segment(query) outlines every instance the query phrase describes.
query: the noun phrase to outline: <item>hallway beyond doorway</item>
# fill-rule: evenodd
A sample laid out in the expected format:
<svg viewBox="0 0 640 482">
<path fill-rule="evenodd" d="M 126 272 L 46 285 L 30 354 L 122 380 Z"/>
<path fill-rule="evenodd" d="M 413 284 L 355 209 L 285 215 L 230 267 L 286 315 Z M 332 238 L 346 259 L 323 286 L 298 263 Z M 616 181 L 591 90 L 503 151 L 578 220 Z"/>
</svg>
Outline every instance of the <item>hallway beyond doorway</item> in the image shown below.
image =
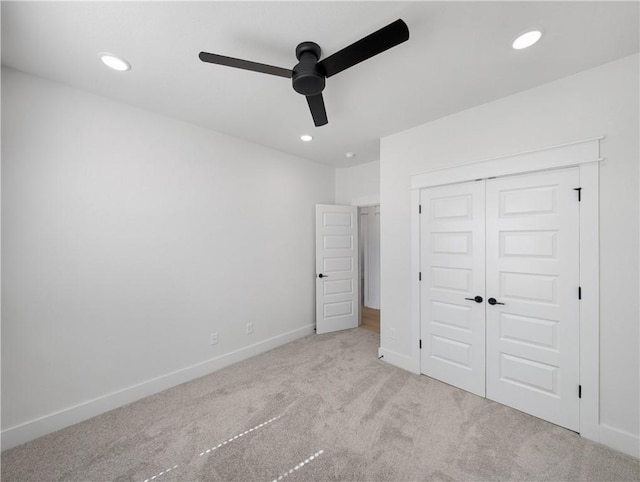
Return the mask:
<svg viewBox="0 0 640 482">
<path fill-rule="evenodd" d="M 362 309 L 362 322 L 361 327 L 367 329 L 376 333 L 380 335 L 380 310 L 363 306 Z"/>
</svg>

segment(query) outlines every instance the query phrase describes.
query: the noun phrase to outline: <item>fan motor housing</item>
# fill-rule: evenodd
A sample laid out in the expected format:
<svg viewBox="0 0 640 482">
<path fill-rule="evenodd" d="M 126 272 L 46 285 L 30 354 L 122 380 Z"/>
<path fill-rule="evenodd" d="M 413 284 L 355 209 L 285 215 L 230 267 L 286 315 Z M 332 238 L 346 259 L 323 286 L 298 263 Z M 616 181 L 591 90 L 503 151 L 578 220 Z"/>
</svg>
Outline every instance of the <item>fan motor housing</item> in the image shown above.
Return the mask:
<svg viewBox="0 0 640 482">
<path fill-rule="evenodd" d="M 299 93 L 306 96 L 313 96 L 321 93 L 325 87 L 326 83 L 326 77 L 319 69 L 317 65 L 321 52 L 320 46 L 313 42 L 303 42 L 296 47 L 296 56 L 300 62 L 293 68 L 292 82 L 294 90 Z"/>
</svg>

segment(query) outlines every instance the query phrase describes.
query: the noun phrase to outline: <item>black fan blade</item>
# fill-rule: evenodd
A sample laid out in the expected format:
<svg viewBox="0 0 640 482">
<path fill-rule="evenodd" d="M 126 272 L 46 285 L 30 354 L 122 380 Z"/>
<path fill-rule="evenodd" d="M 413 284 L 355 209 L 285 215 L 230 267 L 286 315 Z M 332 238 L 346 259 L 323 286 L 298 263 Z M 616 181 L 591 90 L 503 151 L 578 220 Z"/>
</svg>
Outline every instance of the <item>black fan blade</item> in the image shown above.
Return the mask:
<svg viewBox="0 0 640 482">
<path fill-rule="evenodd" d="M 389 49 L 409 39 L 409 31 L 407 26 L 403 20 L 399 19 L 375 32 L 350 45 L 319 62 L 318 67 L 328 78 L 342 71 Z"/>
<path fill-rule="evenodd" d="M 316 127 L 319 127 L 327 124 L 328 122 L 327 116 L 322 94 L 321 93 L 313 96 L 306 96 L 307 101 Z"/>
<path fill-rule="evenodd" d="M 227 66 L 268 74 L 279 76 L 287 78 L 291 78 L 293 73 L 292 70 L 274 66 L 253 62 L 235 58 L 204 52 L 200 52 L 199 57 L 201 61 L 205 62 Z"/>
</svg>

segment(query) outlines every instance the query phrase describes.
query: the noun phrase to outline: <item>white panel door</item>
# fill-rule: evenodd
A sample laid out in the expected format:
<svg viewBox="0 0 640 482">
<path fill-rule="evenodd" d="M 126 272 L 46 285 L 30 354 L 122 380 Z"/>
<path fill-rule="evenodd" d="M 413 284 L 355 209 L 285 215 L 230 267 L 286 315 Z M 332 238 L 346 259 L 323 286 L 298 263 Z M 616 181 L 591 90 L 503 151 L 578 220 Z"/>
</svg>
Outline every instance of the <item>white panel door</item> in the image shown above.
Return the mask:
<svg viewBox="0 0 640 482">
<path fill-rule="evenodd" d="M 579 431 L 579 402 L 578 395 L 579 373 L 579 202 L 575 189 L 579 184 L 577 168 L 486 180 L 486 190 L 487 342 L 487 397 L 575 431 Z"/>
<path fill-rule="evenodd" d="M 481 396 L 485 396 L 485 286 L 484 271 L 485 267 L 484 210 L 484 182 L 480 181 L 420 190 L 421 210 L 421 318 L 421 370 L 424 374 Z"/>
<path fill-rule="evenodd" d="M 316 205 L 316 332 L 320 334 L 357 327 L 359 322 L 358 271 L 358 233 L 357 227 L 358 219 L 357 206 Z"/>
</svg>

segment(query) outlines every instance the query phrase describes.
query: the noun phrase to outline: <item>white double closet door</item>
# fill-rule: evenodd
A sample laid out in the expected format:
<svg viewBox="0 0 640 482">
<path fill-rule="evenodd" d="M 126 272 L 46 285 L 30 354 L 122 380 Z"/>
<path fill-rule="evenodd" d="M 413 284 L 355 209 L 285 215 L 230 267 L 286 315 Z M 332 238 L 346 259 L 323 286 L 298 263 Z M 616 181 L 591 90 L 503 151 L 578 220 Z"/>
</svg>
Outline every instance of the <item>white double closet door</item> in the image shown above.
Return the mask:
<svg viewBox="0 0 640 482">
<path fill-rule="evenodd" d="M 427 375 L 476 394 L 499 402 L 579 432 L 579 237 L 578 168 L 573 168 L 470 182 L 421 190 L 420 246 L 421 268 L 421 371 Z"/>
</svg>

